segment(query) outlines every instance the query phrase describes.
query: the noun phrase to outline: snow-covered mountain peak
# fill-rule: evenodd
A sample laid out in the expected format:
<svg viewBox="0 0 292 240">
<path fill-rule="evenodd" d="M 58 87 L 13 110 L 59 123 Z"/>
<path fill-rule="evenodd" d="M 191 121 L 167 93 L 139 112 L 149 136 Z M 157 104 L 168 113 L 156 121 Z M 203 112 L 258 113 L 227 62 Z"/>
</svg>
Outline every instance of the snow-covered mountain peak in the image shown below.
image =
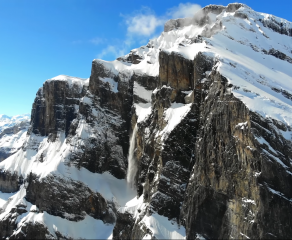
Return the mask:
<svg viewBox="0 0 292 240">
<path fill-rule="evenodd" d="M 273 236 L 284 239 L 292 235 L 290 215 L 291 211 L 292 133 L 292 56 L 291 23 L 271 15 L 257 12 L 244 4 L 234 3 L 227 6 L 209 5 L 198 12 L 191 18 L 169 20 L 160 36 L 149 41 L 147 45 L 134 49 L 128 54 L 113 61 L 93 60 L 90 80 L 62 75 L 47 80 L 37 94 L 32 109 L 32 120 L 27 134 L 28 124 L 15 126 L 0 134 L 0 151 L 3 145 L 3 160 L 0 164 L 0 200 L 0 237 L 31 238 L 37 233 L 42 238 L 137 239 L 213 239 L 246 238 L 263 239 Z M 3 122 L 13 119 L 2 115 Z M 16 192 L 9 198 L 6 194 Z"/>
<path fill-rule="evenodd" d="M 30 114 L 28 114 L 16 115 L 12 117 L 2 114 L 0 116 L 0 133 L 7 128 L 13 127 L 13 126 L 22 122 L 29 122 L 30 120 Z"/>
<path fill-rule="evenodd" d="M 63 81 L 68 82 L 69 86 L 78 85 L 88 85 L 89 81 L 88 77 L 87 79 L 75 77 L 70 76 L 66 75 L 59 75 L 50 79 L 46 80 L 46 82 L 57 81 Z"/>
<path fill-rule="evenodd" d="M 292 127 L 292 87 L 290 83 L 292 79 L 292 38 L 292 23 L 284 19 L 268 14 L 257 12 L 244 4 L 238 3 L 233 3 L 226 6 L 209 5 L 197 12 L 193 18 L 169 20 L 165 25 L 165 29 L 158 38 L 150 40 L 147 45 L 133 50 L 128 54 L 111 62 L 99 60 L 94 60 L 114 75 L 124 72 L 131 74 L 159 76 L 159 55 L 161 51 L 178 54 L 187 59 L 193 60 L 199 52 L 211 58 L 217 63 L 214 69 L 226 77 L 231 85 L 230 92 L 240 99 L 252 110 L 260 113 L 265 118 L 274 118 Z M 287 137 L 290 139 L 290 133 Z"/>
<path fill-rule="evenodd" d="M 0 114 L 0 119 L 3 119 L 1 120 L 6 119 L 10 119 L 10 117 L 4 114 Z"/>
<path fill-rule="evenodd" d="M 12 121 L 21 121 L 28 120 L 29 122 L 31 115 L 29 114 L 22 114 L 20 115 L 16 115 L 10 118 Z"/>
</svg>

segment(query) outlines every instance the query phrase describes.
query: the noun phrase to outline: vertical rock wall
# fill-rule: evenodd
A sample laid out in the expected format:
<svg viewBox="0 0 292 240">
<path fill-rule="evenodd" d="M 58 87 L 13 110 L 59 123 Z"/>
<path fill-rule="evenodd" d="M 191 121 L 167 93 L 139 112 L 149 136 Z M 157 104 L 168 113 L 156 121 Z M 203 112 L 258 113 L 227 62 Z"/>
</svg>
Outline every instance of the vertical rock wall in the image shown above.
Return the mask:
<svg viewBox="0 0 292 240">
<path fill-rule="evenodd" d="M 45 82 L 42 88 L 37 92 L 35 100 L 33 104 L 31 116 L 31 123 L 32 125 L 31 130 L 34 134 L 38 134 L 42 136 L 47 136 L 50 134 L 52 140 L 54 140 L 58 131 L 65 131 L 66 136 L 68 134 L 71 123 L 77 116 L 76 106 L 79 106 L 80 98 L 84 96 L 87 89 L 77 84 L 70 86 L 67 81 L 52 80 Z"/>
<path fill-rule="evenodd" d="M 142 220 L 144 216 L 149 216 L 155 212 L 179 223 L 186 227 L 187 239 L 194 239 L 201 236 L 207 239 L 243 239 L 247 238 L 256 239 L 284 238 L 291 235 L 291 176 L 291 143 L 282 137 L 280 132 L 289 130 L 289 126 L 271 119 L 264 119 L 256 113 L 250 111 L 241 101 L 234 97 L 231 91 L 233 87 L 225 78 L 216 71 L 216 62 L 199 52 L 194 61 L 183 60 L 181 56 L 161 52 L 159 57 L 160 63 L 159 87 L 152 96 L 152 113 L 146 121 L 138 124 L 137 144 L 136 155 L 139 166 L 137 177 L 137 194 L 144 196 L 144 202 L 147 206 L 134 220 L 125 213 L 119 213 L 114 233 L 114 239 L 127 239 L 130 235 L 132 239 L 140 239 L 146 234 L 151 234 L 151 230 L 146 227 Z M 183 90 L 193 89 L 192 107 L 189 112 L 163 142 L 156 135 L 157 131 L 163 129 L 166 124 L 163 119 L 165 109 L 169 108 L 173 102 L 187 103 Z M 121 234 L 123 224 L 128 226 L 127 235 Z"/>
</svg>

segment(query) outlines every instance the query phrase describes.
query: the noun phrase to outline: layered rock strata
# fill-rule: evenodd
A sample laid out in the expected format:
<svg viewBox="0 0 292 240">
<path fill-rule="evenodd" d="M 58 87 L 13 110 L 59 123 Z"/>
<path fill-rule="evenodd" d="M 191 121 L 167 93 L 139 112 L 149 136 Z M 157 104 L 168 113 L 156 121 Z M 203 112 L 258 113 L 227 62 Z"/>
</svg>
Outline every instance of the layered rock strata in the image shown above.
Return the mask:
<svg viewBox="0 0 292 240">
<path fill-rule="evenodd" d="M 292 147 L 291 138 L 292 110 L 290 97 L 292 90 L 287 82 L 292 81 L 291 63 L 290 30 L 292 24 L 282 19 L 255 12 L 244 4 L 234 3 L 226 7 L 211 5 L 204 8 L 192 18 L 172 20 L 166 23 L 165 30 L 160 37 L 112 62 L 93 60 L 90 79 L 80 79 L 62 75 L 46 81 L 39 91 L 33 104 L 31 126 L 21 148 L 13 155 L 1 163 L 0 185 L 2 197 L 0 217 L 0 237 L 11 239 L 39 238 L 58 239 L 83 238 L 96 239 L 247 239 L 285 239 L 291 237 L 292 211 L 291 171 Z M 126 181 L 128 161 L 132 161 L 138 169 L 131 173 L 133 189 Z"/>
</svg>

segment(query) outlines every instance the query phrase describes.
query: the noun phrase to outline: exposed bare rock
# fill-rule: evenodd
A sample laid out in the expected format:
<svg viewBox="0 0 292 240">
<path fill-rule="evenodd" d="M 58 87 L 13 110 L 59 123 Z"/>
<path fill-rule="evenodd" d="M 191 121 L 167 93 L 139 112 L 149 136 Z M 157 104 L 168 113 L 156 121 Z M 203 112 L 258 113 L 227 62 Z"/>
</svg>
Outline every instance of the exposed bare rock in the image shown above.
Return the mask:
<svg viewBox="0 0 292 240">
<path fill-rule="evenodd" d="M 192 61 L 190 61 L 174 53 L 168 54 L 164 52 L 160 52 L 159 57 L 159 67 L 160 65 L 159 74 L 159 78 L 161 86 L 166 85 L 171 87 L 177 90 L 190 90 L 193 85 L 193 66 Z"/>
<path fill-rule="evenodd" d="M 262 50 L 265 54 L 274 56 L 275 57 L 282 60 L 286 61 L 290 63 L 292 63 L 292 58 L 291 58 L 284 53 L 280 51 L 273 48 L 268 51 L 264 50 L 264 49 Z"/>
<path fill-rule="evenodd" d="M 58 131 L 65 131 L 66 136 L 68 134 L 70 126 L 72 120 L 76 118 L 77 114 L 76 108 L 79 104 L 80 98 L 84 96 L 86 89 L 83 84 L 84 80 L 79 79 L 71 84 L 61 79 L 65 76 L 60 76 L 52 80 L 45 82 L 43 86 L 37 93 L 33 106 L 32 111 L 31 118 L 32 127 L 30 131 L 35 134 L 38 134 L 42 136 L 48 136 L 50 133 L 51 140 L 55 141 L 54 140 Z M 60 78 L 61 80 L 57 79 Z"/>
<path fill-rule="evenodd" d="M 104 198 L 98 193 L 94 192 L 80 182 L 59 178 L 55 176 L 50 176 L 45 179 L 39 180 L 36 176 L 31 174 L 27 180 L 28 182 L 26 200 L 37 206 L 40 212 L 45 211 L 52 215 L 61 217 L 73 221 L 78 221 L 83 220 L 86 214 L 87 214 L 97 219 L 101 219 L 106 223 L 113 223 L 115 220 L 114 212 L 109 207 Z"/>
<path fill-rule="evenodd" d="M 291 23 L 268 14 L 258 13 L 242 3 L 231 3 L 227 7 L 210 5 L 200 10 L 191 18 L 170 20 L 165 25 L 165 30 L 160 37 L 150 40 L 147 45 L 133 50 L 128 54 L 113 61 L 93 60 L 90 79 L 84 79 L 62 76 L 47 80 L 37 94 L 33 107 L 31 125 L 23 143 L 16 153 L 0 163 L 0 189 L 1 193 L 0 238 L 13 239 L 37 238 L 74 239 L 78 238 L 151 239 L 284 239 L 292 237 L 292 92 L 291 88 L 292 72 L 287 66 L 291 63 Z M 18 126 L 0 133 L 0 138 L 19 131 Z M 79 229 L 83 235 L 76 234 Z"/>
<path fill-rule="evenodd" d="M 12 173 L 8 171 L 0 171 L 0 191 L 4 193 L 10 193 L 18 191 L 20 186 L 23 182 L 23 178 L 16 173 L 17 172 Z"/>
<path fill-rule="evenodd" d="M 8 239 L 56 239 L 48 230 L 43 224 L 36 222 L 37 223 L 33 223 L 30 222 L 21 228 L 21 231 L 17 231 Z M 59 236 L 63 238 L 57 238 L 60 239 L 69 239 L 63 236 Z"/>
</svg>

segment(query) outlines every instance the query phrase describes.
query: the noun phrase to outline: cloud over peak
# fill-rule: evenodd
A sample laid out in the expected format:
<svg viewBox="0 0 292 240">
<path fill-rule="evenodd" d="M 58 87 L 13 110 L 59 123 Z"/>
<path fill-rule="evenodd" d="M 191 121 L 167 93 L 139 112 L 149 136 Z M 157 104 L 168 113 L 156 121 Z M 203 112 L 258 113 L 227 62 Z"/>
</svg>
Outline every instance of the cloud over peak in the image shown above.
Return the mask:
<svg viewBox="0 0 292 240">
<path fill-rule="evenodd" d="M 125 20 L 127 27 L 127 35 L 134 35 L 148 37 L 154 34 L 157 28 L 164 25 L 164 24 L 168 19 L 172 18 L 176 19 L 177 18 L 181 18 L 192 17 L 195 13 L 201 9 L 201 6 L 197 4 L 187 3 L 180 3 L 178 6 L 168 9 L 164 15 L 160 16 L 156 16 L 154 12 L 149 8 L 143 6 L 142 10 L 131 15 L 125 16 Z"/>
<path fill-rule="evenodd" d="M 148 36 L 152 35 L 155 31 L 157 27 L 163 25 L 164 21 L 161 19 L 152 14 L 147 15 L 145 14 L 139 14 L 137 15 L 132 17 L 126 20 L 126 24 L 128 25 L 127 30 L 129 34 L 134 34 L 144 36 Z"/>
<path fill-rule="evenodd" d="M 170 17 L 174 19 L 181 18 L 193 17 L 195 13 L 199 11 L 201 8 L 201 6 L 197 4 L 187 3 L 181 3 L 176 7 L 172 7 L 174 8 L 169 9 L 167 15 L 172 16 Z"/>
<path fill-rule="evenodd" d="M 97 57 L 102 58 L 109 55 L 117 57 L 122 55 L 127 52 L 136 44 L 147 41 L 152 38 L 158 35 L 159 29 L 161 30 L 166 21 L 170 19 L 185 18 L 194 16 L 196 12 L 200 10 L 201 6 L 197 4 L 189 3 L 181 3 L 177 6 L 166 10 L 164 14 L 158 17 L 153 10 L 147 7 L 143 7 L 139 10 L 127 15 L 121 14 L 124 19 L 124 23 L 126 24 L 126 34 L 124 40 L 120 39 L 119 44 L 110 44 L 99 53 Z M 91 42 L 99 45 L 100 41 L 97 37 L 96 41 Z"/>
</svg>

